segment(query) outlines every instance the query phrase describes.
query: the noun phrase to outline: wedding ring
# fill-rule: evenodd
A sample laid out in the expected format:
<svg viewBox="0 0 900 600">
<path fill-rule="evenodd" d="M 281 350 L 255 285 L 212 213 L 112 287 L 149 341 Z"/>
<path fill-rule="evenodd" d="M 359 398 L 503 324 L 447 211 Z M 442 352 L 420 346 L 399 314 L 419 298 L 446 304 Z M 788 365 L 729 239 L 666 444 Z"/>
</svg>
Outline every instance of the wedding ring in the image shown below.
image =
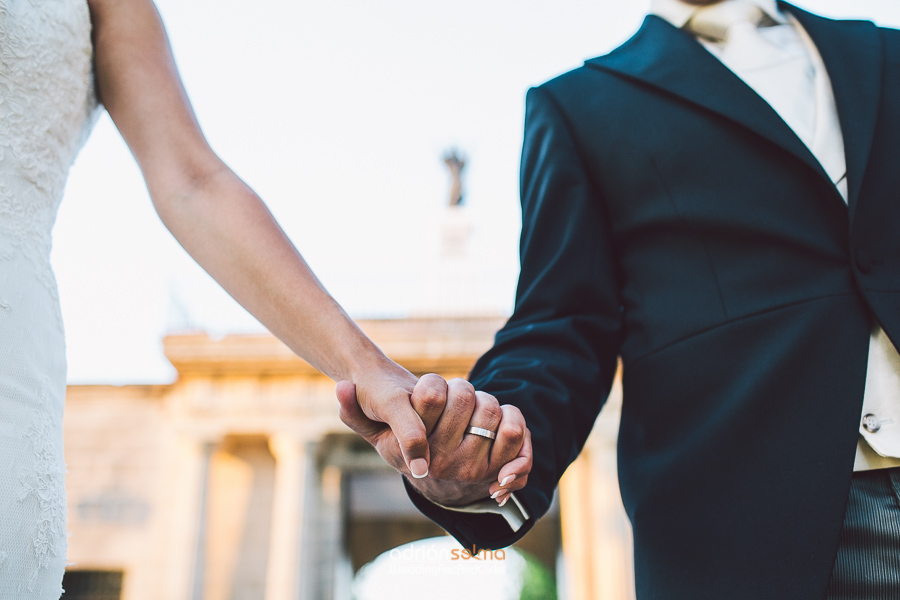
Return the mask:
<svg viewBox="0 0 900 600">
<path fill-rule="evenodd" d="M 470 426 L 466 431 L 466 433 L 477 435 L 486 438 L 493 440 L 496 439 L 496 434 L 492 431 L 479 427 L 474 426 Z"/>
</svg>

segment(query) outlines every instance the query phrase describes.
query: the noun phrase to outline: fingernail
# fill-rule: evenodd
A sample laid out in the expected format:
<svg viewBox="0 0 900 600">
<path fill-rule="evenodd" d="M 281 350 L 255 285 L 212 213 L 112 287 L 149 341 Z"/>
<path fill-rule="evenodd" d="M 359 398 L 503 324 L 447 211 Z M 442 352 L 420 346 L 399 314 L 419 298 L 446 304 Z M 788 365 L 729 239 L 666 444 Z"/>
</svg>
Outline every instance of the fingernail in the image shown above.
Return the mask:
<svg viewBox="0 0 900 600">
<path fill-rule="evenodd" d="M 411 473 L 414 478 L 419 479 L 425 478 L 428 474 L 428 466 L 426 460 L 422 458 L 418 458 L 420 459 L 415 459 L 410 462 L 409 466 Z"/>
<path fill-rule="evenodd" d="M 510 495 L 508 495 L 499 503 L 499 507 L 503 507 L 507 502 L 509 499 Z"/>
<path fill-rule="evenodd" d="M 516 475 L 514 474 L 506 477 L 500 482 L 500 486 L 503 487 L 505 486 L 516 479 Z"/>
<path fill-rule="evenodd" d="M 500 495 L 506 491 L 502 489 L 499 489 L 490 496 L 491 499 L 495 499 Z"/>
</svg>

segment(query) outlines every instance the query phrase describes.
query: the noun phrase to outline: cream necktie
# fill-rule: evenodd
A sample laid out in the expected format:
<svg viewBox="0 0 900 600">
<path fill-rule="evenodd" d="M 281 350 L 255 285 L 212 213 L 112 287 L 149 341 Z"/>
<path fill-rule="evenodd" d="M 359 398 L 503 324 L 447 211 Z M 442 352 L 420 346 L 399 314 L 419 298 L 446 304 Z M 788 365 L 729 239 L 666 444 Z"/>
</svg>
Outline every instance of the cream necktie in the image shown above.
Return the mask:
<svg viewBox="0 0 900 600">
<path fill-rule="evenodd" d="M 769 27 L 776 24 L 758 5 L 746 0 L 728 0 L 719 3 L 699 8 L 684 27 L 696 35 L 721 47 L 720 60 L 736 74 L 772 107 L 808 147 L 812 148 L 816 129 L 816 105 L 815 70 L 807 52 L 796 44 L 778 45 L 778 27 L 792 27 L 788 25 Z M 770 35 L 763 35 L 760 29 L 767 29 Z"/>
</svg>

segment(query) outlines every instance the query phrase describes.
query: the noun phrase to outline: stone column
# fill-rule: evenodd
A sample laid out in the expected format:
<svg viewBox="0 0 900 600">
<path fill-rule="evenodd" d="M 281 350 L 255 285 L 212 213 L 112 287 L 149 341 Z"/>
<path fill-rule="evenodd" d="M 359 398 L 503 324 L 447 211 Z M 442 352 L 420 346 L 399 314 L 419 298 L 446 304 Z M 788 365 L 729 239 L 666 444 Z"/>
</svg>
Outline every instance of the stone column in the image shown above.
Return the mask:
<svg viewBox="0 0 900 600">
<path fill-rule="evenodd" d="M 202 600 L 204 567 L 204 547 L 207 518 L 206 514 L 209 473 L 212 454 L 220 441 L 210 436 L 185 435 L 180 436 L 174 458 L 175 472 L 168 509 L 172 516 L 169 532 L 168 572 L 167 598 L 174 600 Z"/>
<path fill-rule="evenodd" d="M 265 600 L 313 600 L 310 595 L 308 582 L 314 580 L 315 574 L 310 572 L 309 559 L 304 553 L 304 539 L 310 534 L 305 524 L 310 521 L 309 512 L 314 509 L 315 444 L 306 442 L 299 436 L 278 432 L 269 438 L 269 448 L 276 461 L 275 484 L 272 518 L 272 531 L 269 550 L 269 562 L 267 570 Z"/>
<path fill-rule="evenodd" d="M 559 485 L 560 516 L 562 532 L 562 549 L 565 572 L 563 577 L 565 594 L 564 600 L 591 600 L 599 597 L 595 591 L 593 571 L 595 561 L 593 554 L 594 546 L 600 541 L 590 539 L 594 533 L 593 512 L 590 493 L 590 483 L 591 471 L 588 457 L 584 451 L 567 469 Z"/>
<path fill-rule="evenodd" d="M 196 530 L 193 578 L 191 600 L 203 600 L 203 596 L 205 587 L 206 559 L 205 555 L 208 520 L 209 475 L 212 455 L 219 442 L 204 441 L 201 448 L 198 504 Z"/>
<path fill-rule="evenodd" d="M 352 566 L 344 544 L 346 489 L 347 480 L 345 472 L 338 465 L 327 465 L 322 471 L 319 484 L 317 519 L 316 554 L 313 566 L 318 575 L 316 597 L 331 600 L 350 600 L 350 587 L 353 575 Z"/>
<path fill-rule="evenodd" d="M 596 598 L 607 598 L 619 600 L 634 600 L 633 553 L 630 525 L 621 502 L 616 472 L 616 442 L 621 404 L 621 380 L 617 379 L 607 404 L 599 416 L 582 454 L 568 469 L 560 482 L 560 503 L 567 600 L 590 600 Z"/>
</svg>

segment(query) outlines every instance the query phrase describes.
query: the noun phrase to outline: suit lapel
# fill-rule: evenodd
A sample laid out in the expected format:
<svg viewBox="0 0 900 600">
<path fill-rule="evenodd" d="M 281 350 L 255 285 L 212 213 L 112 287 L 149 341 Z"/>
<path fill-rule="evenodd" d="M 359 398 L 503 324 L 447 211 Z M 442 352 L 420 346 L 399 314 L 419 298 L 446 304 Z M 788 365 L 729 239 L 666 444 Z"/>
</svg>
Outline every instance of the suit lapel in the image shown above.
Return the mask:
<svg viewBox="0 0 900 600">
<path fill-rule="evenodd" d="M 884 60 L 883 39 L 873 23 L 865 21 L 835 21 L 811 14 L 781 1 L 779 7 L 792 13 L 811 37 L 820 53 L 832 85 L 844 142 L 847 166 L 848 200 L 852 215 L 858 199 L 875 132 L 882 92 Z"/>
<path fill-rule="evenodd" d="M 609 54 L 587 61 L 588 66 L 611 72 L 651 86 L 711 111 L 741 125 L 750 131 L 767 139 L 795 156 L 826 179 L 827 174 L 807 147 L 773 109 L 770 105 L 711 54 L 689 34 L 676 28 L 666 21 L 654 15 L 649 15 L 633 38 Z"/>
</svg>

